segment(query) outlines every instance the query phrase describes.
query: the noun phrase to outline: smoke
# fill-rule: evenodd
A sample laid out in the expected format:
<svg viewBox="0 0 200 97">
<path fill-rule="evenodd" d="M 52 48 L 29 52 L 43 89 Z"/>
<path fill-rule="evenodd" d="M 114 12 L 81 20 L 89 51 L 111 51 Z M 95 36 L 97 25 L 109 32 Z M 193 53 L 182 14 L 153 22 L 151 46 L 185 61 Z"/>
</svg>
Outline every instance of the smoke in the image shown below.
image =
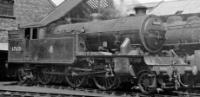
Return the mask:
<svg viewBox="0 0 200 97">
<path fill-rule="evenodd" d="M 131 13 L 133 13 L 133 10 L 129 8 L 132 8 L 130 6 L 134 5 L 132 4 L 136 4 L 140 3 L 136 0 L 113 0 L 113 2 L 115 9 L 119 12 L 118 15 L 121 16 L 126 16 L 130 14 Z"/>
<path fill-rule="evenodd" d="M 113 0 L 114 5 L 115 9 L 120 13 L 117 15 L 122 16 L 126 16 L 127 14 L 127 8 L 128 10 L 127 5 L 124 1 L 125 0 Z"/>
<path fill-rule="evenodd" d="M 100 14 L 102 14 L 102 19 L 110 19 L 122 17 L 129 16 L 127 15 L 133 14 L 135 13 L 133 9 L 133 5 L 139 4 L 138 0 L 105 0 L 110 3 L 109 7 L 103 8 L 100 9 Z M 103 3 L 105 3 L 105 2 L 106 1 L 102 0 Z M 92 1 L 94 0 L 90 0 Z M 105 5 L 107 4 L 103 4 Z"/>
</svg>

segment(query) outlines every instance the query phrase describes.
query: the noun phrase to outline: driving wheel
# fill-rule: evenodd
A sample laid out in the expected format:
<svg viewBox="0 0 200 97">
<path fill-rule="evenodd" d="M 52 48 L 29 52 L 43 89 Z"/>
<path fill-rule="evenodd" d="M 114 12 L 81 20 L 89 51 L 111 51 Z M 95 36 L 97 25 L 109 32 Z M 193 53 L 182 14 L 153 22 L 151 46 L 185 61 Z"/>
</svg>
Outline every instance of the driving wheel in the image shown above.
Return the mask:
<svg viewBox="0 0 200 97">
<path fill-rule="evenodd" d="M 142 72 L 139 76 L 138 81 L 138 85 L 141 91 L 142 92 L 146 94 L 148 94 L 154 92 L 155 92 L 157 86 L 156 79 L 156 74 L 152 72 L 148 71 L 144 72 Z"/>
<path fill-rule="evenodd" d="M 83 72 L 79 71 L 75 71 L 67 70 L 66 68 L 65 74 L 65 78 L 67 82 L 71 87 L 75 88 L 79 87 L 83 85 L 87 78 L 87 76 L 83 75 L 80 74 Z"/>
<path fill-rule="evenodd" d="M 95 84 L 99 89 L 104 90 L 108 90 L 113 89 L 119 86 L 120 82 L 119 78 L 114 76 L 108 76 L 110 77 L 102 76 L 97 76 L 93 78 L 93 80 Z"/>
<path fill-rule="evenodd" d="M 42 84 L 48 84 L 52 81 L 53 75 L 48 73 L 52 72 L 52 69 L 47 67 L 44 68 L 41 68 L 40 73 L 38 75 L 38 81 Z"/>
</svg>

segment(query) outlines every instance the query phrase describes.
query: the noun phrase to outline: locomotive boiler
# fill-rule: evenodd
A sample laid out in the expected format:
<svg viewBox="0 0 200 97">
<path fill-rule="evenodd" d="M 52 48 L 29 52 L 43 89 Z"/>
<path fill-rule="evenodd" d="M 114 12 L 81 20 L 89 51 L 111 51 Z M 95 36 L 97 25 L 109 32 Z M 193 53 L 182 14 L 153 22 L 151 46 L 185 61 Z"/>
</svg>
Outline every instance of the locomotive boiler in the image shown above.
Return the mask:
<svg viewBox="0 0 200 97">
<path fill-rule="evenodd" d="M 167 30 L 166 36 L 167 40 L 165 44 L 168 48 L 174 48 L 174 49 L 180 57 L 181 56 L 186 57 L 193 56 L 195 54 L 195 50 L 197 52 L 200 48 L 199 49 L 200 41 L 200 35 L 199 31 L 200 31 L 199 27 L 200 19 L 198 16 L 191 16 L 184 20 L 176 20 L 172 23 L 168 23 L 166 24 Z M 176 17 L 183 18 L 180 16 L 174 16 L 171 18 L 178 18 Z"/>
<path fill-rule="evenodd" d="M 193 68 L 192 72 L 187 74 L 187 83 L 192 84 L 190 85 L 196 86 L 195 84 L 199 83 L 199 78 L 196 76 L 199 76 L 199 69 L 200 71 L 199 61 L 200 39 L 200 32 L 199 34 L 200 28 L 200 20 L 199 16 L 195 15 L 189 16 L 184 20 L 183 19 L 184 15 L 182 16 L 172 16 L 167 19 L 169 20 L 173 20 L 173 22 L 167 23 L 166 24 L 167 29 L 166 36 L 166 40 L 164 48 L 169 49 L 174 49 L 178 56 L 182 57 L 189 65 L 193 67 Z M 194 78 L 196 77 L 197 78 L 192 81 L 189 79 Z"/>
<path fill-rule="evenodd" d="M 130 39 L 130 43 L 131 45 L 139 48 L 139 45 L 144 50 L 151 53 L 155 53 L 159 51 L 162 47 L 163 44 L 165 40 L 165 30 L 160 19 L 155 16 L 140 16 L 138 17 L 129 17 L 113 20 L 107 20 L 101 21 L 99 20 L 88 23 L 84 23 L 65 25 L 61 25 L 55 28 L 55 29 L 52 34 L 59 34 L 65 31 L 65 32 L 82 31 L 82 34 L 80 34 L 80 37 L 83 36 L 85 44 L 87 51 L 99 51 L 99 49 L 103 49 L 100 47 L 106 47 L 109 52 L 113 52 L 116 50 L 120 51 L 120 47 L 126 38 Z"/>
</svg>

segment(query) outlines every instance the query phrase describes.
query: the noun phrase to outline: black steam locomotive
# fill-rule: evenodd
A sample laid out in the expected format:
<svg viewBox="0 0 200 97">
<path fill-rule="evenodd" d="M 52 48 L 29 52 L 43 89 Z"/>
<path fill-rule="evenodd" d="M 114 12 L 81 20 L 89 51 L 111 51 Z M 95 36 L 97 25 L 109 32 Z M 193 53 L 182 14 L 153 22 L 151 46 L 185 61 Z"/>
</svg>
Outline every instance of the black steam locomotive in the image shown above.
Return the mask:
<svg viewBox="0 0 200 97">
<path fill-rule="evenodd" d="M 192 67 L 184 62 L 181 58 L 179 58 L 173 50 L 163 48 L 166 38 L 165 39 L 166 31 L 160 18 L 155 16 L 141 15 L 143 16 L 132 16 L 109 20 L 98 20 L 89 22 L 59 25 L 49 31 L 47 27 L 26 27 L 16 31 L 11 31 L 9 34 L 9 45 L 8 62 L 10 67 L 15 70 L 17 69 L 17 74 L 21 82 L 31 79 L 35 81 L 38 81 L 43 84 L 58 83 L 65 81 L 72 87 L 79 87 L 86 84 L 88 79 L 92 79 L 97 87 L 103 90 L 113 89 L 119 87 L 121 83 L 126 83 L 130 82 L 132 86 L 137 86 L 142 92 L 147 93 L 154 91 L 158 88 L 165 88 L 172 87 L 177 89 L 182 86 L 186 86 L 182 81 L 180 77 L 187 71 L 192 71 Z"/>
</svg>

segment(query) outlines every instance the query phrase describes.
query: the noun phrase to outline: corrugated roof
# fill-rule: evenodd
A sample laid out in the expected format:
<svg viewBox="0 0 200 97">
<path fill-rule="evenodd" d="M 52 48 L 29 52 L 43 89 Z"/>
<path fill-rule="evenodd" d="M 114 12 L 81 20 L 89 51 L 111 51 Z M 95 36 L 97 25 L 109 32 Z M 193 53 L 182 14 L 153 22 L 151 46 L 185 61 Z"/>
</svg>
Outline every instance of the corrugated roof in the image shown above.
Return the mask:
<svg viewBox="0 0 200 97">
<path fill-rule="evenodd" d="M 8 43 L 0 43 L 0 50 L 3 51 L 7 51 L 8 49 Z"/>
<path fill-rule="evenodd" d="M 147 14 L 162 15 L 172 15 L 179 11 L 183 11 L 182 14 L 198 13 L 200 13 L 200 0 L 175 0 L 177 1 L 172 1 L 164 2 L 162 3 L 149 13 Z"/>
<path fill-rule="evenodd" d="M 67 0 L 61 4 L 59 5 L 61 6 L 59 6 L 51 13 L 40 22 L 41 25 L 46 25 L 62 17 L 67 13 L 70 11 L 84 0 Z"/>
<path fill-rule="evenodd" d="M 85 0 L 66 0 L 61 4 L 53 11 L 51 13 L 38 23 L 34 23 L 23 26 L 22 26 L 23 28 L 30 27 L 47 26 L 46 25 L 48 24 L 56 20 L 57 20 L 62 17 L 69 12 L 75 7 L 83 1 Z"/>
</svg>

